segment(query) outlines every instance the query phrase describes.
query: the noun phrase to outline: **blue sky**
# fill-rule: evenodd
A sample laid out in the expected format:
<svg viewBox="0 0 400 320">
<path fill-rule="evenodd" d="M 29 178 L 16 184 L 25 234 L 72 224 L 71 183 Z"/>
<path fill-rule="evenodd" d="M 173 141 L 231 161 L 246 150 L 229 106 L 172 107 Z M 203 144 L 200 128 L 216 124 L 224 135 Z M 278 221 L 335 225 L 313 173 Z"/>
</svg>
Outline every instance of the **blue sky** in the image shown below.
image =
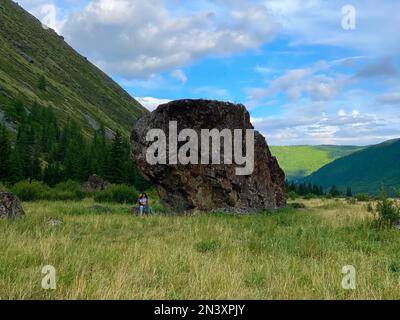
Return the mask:
<svg viewBox="0 0 400 320">
<path fill-rule="evenodd" d="M 271 145 L 314 144 L 350 144 L 365 145 L 400 137 L 400 39 L 398 13 L 400 9 L 400 1 L 359 0 L 355 1 L 289 0 L 244 1 L 234 0 L 208 0 L 192 2 L 180 0 L 22 0 L 21 4 L 46 24 L 55 29 L 77 50 L 110 75 L 130 93 L 152 111 L 159 103 L 182 98 L 206 98 L 231 101 L 245 104 L 251 114 L 253 123 Z M 347 30 L 342 27 L 342 19 L 349 11 L 341 12 L 346 4 L 355 9 L 355 29 Z"/>
</svg>

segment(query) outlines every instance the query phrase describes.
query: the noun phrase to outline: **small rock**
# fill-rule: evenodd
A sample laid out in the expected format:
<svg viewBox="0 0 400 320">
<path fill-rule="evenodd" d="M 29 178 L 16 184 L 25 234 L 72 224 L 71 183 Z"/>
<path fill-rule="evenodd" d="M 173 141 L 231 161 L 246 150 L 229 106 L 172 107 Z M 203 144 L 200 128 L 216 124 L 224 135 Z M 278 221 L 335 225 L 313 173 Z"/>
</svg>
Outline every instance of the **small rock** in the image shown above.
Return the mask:
<svg viewBox="0 0 400 320">
<path fill-rule="evenodd" d="M 50 219 L 47 223 L 48 225 L 53 227 L 56 226 L 62 225 L 64 223 L 62 222 L 63 221 L 54 218 Z"/>
<path fill-rule="evenodd" d="M 25 214 L 20 201 L 17 196 L 11 193 L 7 192 L 0 192 L 0 218 L 14 218 L 22 216 Z"/>
</svg>

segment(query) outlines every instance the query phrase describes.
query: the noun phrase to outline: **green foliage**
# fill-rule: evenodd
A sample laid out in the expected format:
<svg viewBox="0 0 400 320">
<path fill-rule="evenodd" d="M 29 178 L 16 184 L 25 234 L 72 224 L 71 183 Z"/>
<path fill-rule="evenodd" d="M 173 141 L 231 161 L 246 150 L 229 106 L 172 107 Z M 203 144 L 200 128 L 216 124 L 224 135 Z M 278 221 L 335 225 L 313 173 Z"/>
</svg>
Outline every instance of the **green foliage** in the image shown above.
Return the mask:
<svg viewBox="0 0 400 320">
<path fill-rule="evenodd" d="M 315 198 L 315 195 L 311 193 L 309 193 L 305 195 L 304 198 L 304 199 L 309 200 Z"/>
<path fill-rule="evenodd" d="M 291 191 L 287 193 L 287 198 L 291 200 L 296 200 L 298 197 L 297 193 L 293 191 Z"/>
<path fill-rule="evenodd" d="M 0 192 L 7 192 L 8 190 L 6 186 L 1 182 L 0 183 Z"/>
<path fill-rule="evenodd" d="M 95 194 L 94 199 L 97 202 L 108 202 L 123 203 L 127 203 L 136 204 L 139 194 L 139 192 L 133 187 L 125 185 L 109 185 L 106 189 Z"/>
<path fill-rule="evenodd" d="M 376 211 L 378 216 L 378 220 L 377 223 L 380 228 L 390 227 L 400 220 L 400 209 L 397 205 L 395 201 L 388 198 L 384 190 L 383 191 L 382 189 L 380 198 L 381 198 L 378 202 L 376 207 Z"/>
<path fill-rule="evenodd" d="M 356 201 L 364 202 L 369 201 L 369 196 L 363 193 L 359 193 L 355 195 L 355 198 L 358 200 Z"/>
<path fill-rule="evenodd" d="M 340 191 L 337 189 L 336 185 L 332 185 L 330 190 L 329 193 L 331 197 L 338 197 L 340 195 Z"/>
<path fill-rule="evenodd" d="M 44 199 L 46 194 L 49 194 L 50 190 L 50 189 L 47 185 L 42 182 L 36 181 L 32 181 L 24 180 L 26 181 L 21 181 L 17 183 L 13 186 L 11 188 L 11 192 L 15 193 L 19 198 L 20 200 L 25 201 L 30 201 Z"/>
<path fill-rule="evenodd" d="M 399 187 L 400 183 L 400 168 L 399 164 L 400 154 L 400 139 L 387 141 L 377 145 L 371 146 L 336 160 L 328 164 L 304 179 L 305 182 L 311 182 L 327 188 L 334 183 L 339 189 L 343 189 L 350 185 L 354 193 L 364 193 L 370 195 L 375 195 L 379 193 L 380 186 L 383 183 L 389 192 L 391 196 L 395 195 L 394 189 Z"/>
<path fill-rule="evenodd" d="M 25 180 L 17 183 L 11 187 L 11 192 L 15 193 L 22 201 L 52 200 L 82 200 L 86 195 L 81 189 L 78 183 L 70 181 L 58 185 L 54 188 L 50 188 L 49 186 L 42 182 L 36 181 L 31 181 Z"/>
<path fill-rule="evenodd" d="M 270 148 L 273 155 L 277 157 L 279 164 L 285 172 L 286 177 L 290 180 L 294 180 L 305 177 L 336 159 L 352 153 L 361 149 L 360 147 L 344 146 L 271 146 Z"/>
<path fill-rule="evenodd" d="M 24 114 L 25 107 L 21 104 L 21 109 L 14 114 L 20 121 L 15 141 L 11 142 L 8 132 L 4 126 L 0 124 L 0 180 L 12 184 L 22 180 L 31 179 L 46 182 L 50 187 L 68 179 L 81 182 L 86 181 L 89 175 L 96 174 L 108 178 L 110 182 L 134 185 L 138 188 L 148 189 L 149 185 L 137 171 L 130 159 L 130 147 L 128 142 L 118 131 L 113 141 L 107 140 L 104 125 L 94 132 L 92 141 L 85 137 L 82 130 L 76 122 L 71 120 L 61 129 L 51 107 L 46 108 L 35 102 L 32 106 L 29 115 Z M 63 198 L 74 197 L 63 194 Z"/>
</svg>

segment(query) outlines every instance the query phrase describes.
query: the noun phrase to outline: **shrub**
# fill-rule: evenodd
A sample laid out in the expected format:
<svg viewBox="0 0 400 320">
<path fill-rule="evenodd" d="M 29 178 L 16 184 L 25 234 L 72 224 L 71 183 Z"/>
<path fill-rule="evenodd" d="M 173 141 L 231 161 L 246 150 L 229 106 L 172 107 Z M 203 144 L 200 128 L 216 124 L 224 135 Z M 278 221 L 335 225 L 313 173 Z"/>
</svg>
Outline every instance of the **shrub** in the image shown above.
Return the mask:
<svg viewBox="0 0 400 320">
<path fill-rule="evenodd" d="M 387 196 L 383 193 L 380 201 L 378 201 L 376 209 L 378 216 L 378 226 L 382 228 L 385 227 L 389 227 L 393 226 L 393 224 L 399 221 L 400 217 L 400 208 L 398 208 L 396 202 L 387 198 Z"/>
<path fill-rule="evenodd" d="M 309 200 L 315 198 L 315 195 L 311 193 L 309 193 L 305 195 L 304 198 L 304 199 Z"/>
<path fill-rule="evenodd" d="M 366 208 L 368 212 L 373 212 L 374 210 L 373 205 L 369 202 L 366 207 Z"/>
<path fill-rule="evenodd" d="M 28 201 L 39 200 L 45 198 L 46 193 L 50 192 L 50 188 L 45 184 L 43 182 L 35 181 L 29 181 L 25 180 L 27 181 L 21 181 L 17 183 L 11 188 L 11 192 L 15 193 L 19 198 L 20 200 L 24 201 Z"/>
<path fill-rule="evenodd" d="M 355 198 L 349 197 L 351 198 L 347 198 L 347 203 L 353 205 L 357 203 L 357 200 Z"/>
<path fill-rule="evenodd" d="M 369 197 L 365 194 L 361 193 L 357 193 L 355 197 L 357 200 L 358 201 L 364 202 L 369 201 Z"/>
<path fill-rule="evenodd" d="M 8 191 L 6 186 L 1 182 L 0 183 L 0 192 L 7 192 Z"/>
<path fill-rule="evenodd" d="M 109 185 L 106 190 L 101 191 L 96 193 L 93 199 L 98 202 L 107 202 L 128 203 L 136 203 L 139 194 L 137 190 L 133 187 L 125 185 Z"/>
<path fill-rule="evenodd" d="M 296 200 L 298 197 L 297 193 L 293 191 L 291 191 L 287 193 L 287 198 L 291 200 Z"/>
</svg>

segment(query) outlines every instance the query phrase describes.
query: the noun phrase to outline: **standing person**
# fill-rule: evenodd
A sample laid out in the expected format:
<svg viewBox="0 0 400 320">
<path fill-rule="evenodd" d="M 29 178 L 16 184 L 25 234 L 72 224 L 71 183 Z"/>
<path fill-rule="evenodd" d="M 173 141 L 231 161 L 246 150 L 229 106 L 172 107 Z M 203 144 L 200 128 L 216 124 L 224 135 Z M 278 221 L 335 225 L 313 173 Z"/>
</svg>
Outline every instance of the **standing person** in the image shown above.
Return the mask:
<svg viewBox="0 0 400 320">
<path fill-rule="evenodd" d="M 140 215 L 143 215 L 143 213 L 148 214 L 149 212 L 148 201 L 148 197 L 146 193 L 145 192 L 141 192 L 141 195 L 140 193 L 138 201 L 139 203 L 139 211 Z"/>
</svg>

